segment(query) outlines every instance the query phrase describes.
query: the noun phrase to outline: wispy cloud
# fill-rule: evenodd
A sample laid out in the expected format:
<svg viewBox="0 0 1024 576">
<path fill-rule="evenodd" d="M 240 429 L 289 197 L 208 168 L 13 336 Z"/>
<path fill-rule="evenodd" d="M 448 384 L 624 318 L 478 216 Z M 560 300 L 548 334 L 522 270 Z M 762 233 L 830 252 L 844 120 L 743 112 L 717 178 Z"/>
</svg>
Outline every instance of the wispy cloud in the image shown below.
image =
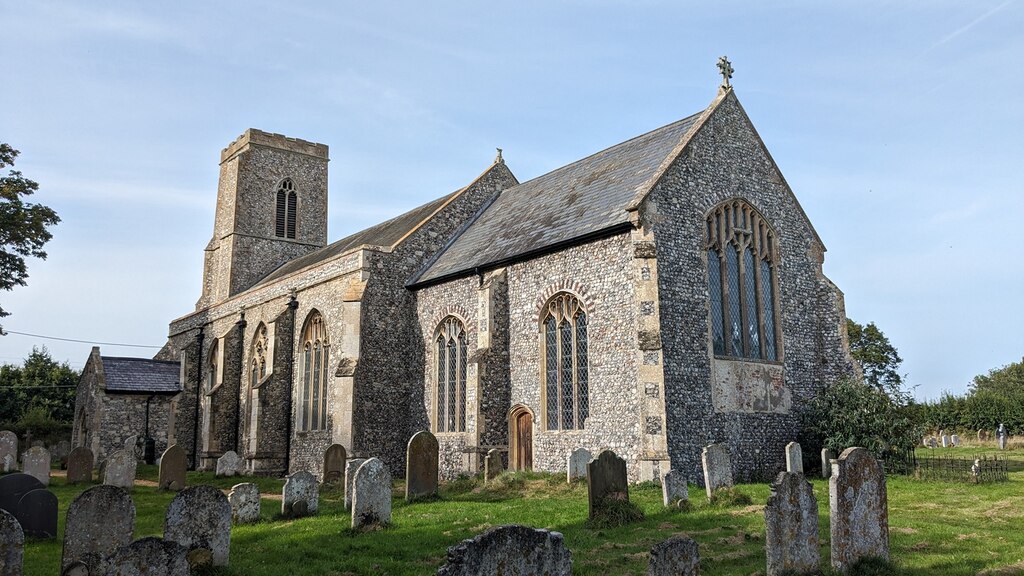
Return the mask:
<svg viewBox="0 0 1024 576">
<path fill-rule="evenodd" d="M 965 25 L 947 35 L 931 46 L 929 47 L 929 51 L 947 43 L 964 34 L 985 20 L 1002 10 L 1013 2 L 1013 0 L 1005 0 L 1004 2 L 986 12 Z"/>
</svg>

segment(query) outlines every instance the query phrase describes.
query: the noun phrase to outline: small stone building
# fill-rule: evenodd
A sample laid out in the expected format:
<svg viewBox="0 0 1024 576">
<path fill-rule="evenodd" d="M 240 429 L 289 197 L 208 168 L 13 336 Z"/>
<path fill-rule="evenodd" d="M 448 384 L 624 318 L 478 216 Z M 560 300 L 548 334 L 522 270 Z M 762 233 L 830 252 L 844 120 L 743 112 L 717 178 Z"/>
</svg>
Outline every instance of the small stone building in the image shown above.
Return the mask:
<svg viewBox="0 0 1024 576">
<path fill-rule="evenodd" d="M 123 447 L 125 439 L 131 436 L 141 437 L 150 436 L 155 440 L 157 455 L 168 447 L 168 430 L 172 428 L 172 405 L 180 391 L 180 362 L 145 359 L 102 356 L 99 347 L 93 347 L 82 373 L 77 389 L 74 422 L 72 433 L 72 446 L 83 446 L 91 449 L 98 461 L 107 457 L 110 453 Z"/>
<path fill-rule="evenodd" d="M 206 248 L 203 288 L 195 311 L 171 322 L 168 343 L 157 357 L 181 361 L 183 387 L 170 435 L 192 455 L 194 466 L 209 469 L 227 449 L 242 454 L 251 473 L 276 474 L 303 469 L 319 472 L 324 451 L 331 443 L 343 443 L 352 454 L 381 457 L 397 475 L 404 469 L 405 442 L 417 430 L 430 429 L 439 437 L 444 477 L 477 471 L 487 448 L 507 449 L 511 468 L 562 471 L 571 450 L 611 448 L 627 460 L 631 480 L 650 479 L 671 467 L 700 482 L 700 448 L 718 442 L 730 446 L 737 478 L 767 478 L 784 466 L 783 447 L 799 433 L 800 410 L 826 383 L 853 370 L 845 341 L 843 295 L 821 272 L 825 248 L 730 87 L 723 87 L 707 109 L 525 182 L 519 182 L 501 157 L 465 186 L 398 217 L 327 244 L 327 146 L 250 129 L 222 152 L 214 234 Z"/>
</svg>

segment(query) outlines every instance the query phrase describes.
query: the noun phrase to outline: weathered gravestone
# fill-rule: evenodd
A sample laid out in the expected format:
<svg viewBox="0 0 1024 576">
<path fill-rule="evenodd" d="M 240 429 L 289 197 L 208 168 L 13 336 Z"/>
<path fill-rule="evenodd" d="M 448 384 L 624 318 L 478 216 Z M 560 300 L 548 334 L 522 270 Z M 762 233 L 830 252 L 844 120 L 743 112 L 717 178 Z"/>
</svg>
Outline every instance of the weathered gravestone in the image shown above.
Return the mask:
<svg viewBox="0 0 1024 576">
<path fill-rule="evenodd" d="M 0 509 L 6 510 L 17 517 L 19 504 L 22 497 L 29 492 L 38 489 L 45 489 L 45 487 L 36 477 L 23 473 L 13 473 L 0 477 Z"/>
<path fill-rule="evenodd" d="M 664 506 L 669 507 L 678 506 L 681 501 L 688 501 L 688 493 L 687 480 L 685 476 L 682 472 L 675 470 L 670 470 L 662 476 L 662 482 L 663 502 Z"/>
<path fill-rule="evenodd" d="M 164 490 L 179 491 L 185 488 L 186 482 L 186 472 L 188 464 L 187 453 L 179 446 L 175 444 L 166 449 L 163 453 L 160 459 L 158 481 L 159 489 Z"/>
<path fill-rule="evenodd" d="M 983 442 L 988 440 L 988 436 L 987 431 L 983 429 L 979 429 L 977 432 L 977 438 L 979 442 Z"/>
<path fill-rule="evenodd" d="M 927 446 L 932 449 L 934 449 L 938 447 L 938 440 L 934 437 L 929 437 L 927 441 Z"/>
<path fill-rule="evenodd" d="M 25 536 L 21 526 L 14 516 L 6 510 L 0 509 L 0 576 L 22 576 Z"/>
<path fill-rule="evenodd" d="M 319 495 L 319 487 L 316 479 L 309 471 L 298 471 L 286 477 L 282 492 L 282 516 L 289 518 L 301 517 L 314 514 L 318 511 Z"/>
<path fill-rule="evenodd" d="M 345 467 L 345 509 L 347 510 L 351 509 L 353 490 L 353 484 L 356 472 L 358 469 L 366 460 L 365 458 L 354 458 L 347 460 Z"/>
<path fill-rule="evenodd" d="M 243 466 L 243 460 L 236 452 L 229 450 L 222 455 L 216 462 L 215 476 L 220 477 L 231 477 L 240 474 Z"/>
<path fill-rule="evenodd" d="M 610 450 L 602 450 L 595 459 L 588 463 L 587 474 L 589 518 L 594 519 L 604 511 L 606 504 L 609 500 L 624 501 L 629 502 L 626 462 Z"/>
<path fill-rule="evenodd" d="M 1008 434 L 1004 424 L 1000 423 L 996 431 L 997 444 L 1000 450 L 1005 450 L 1007 446 L 1007 442 Z"/>
<path fill-rule="evenodd" d="M 413 435 L 408 442 L 407 449 L 406 485 L 405 496 L 406 502 L 419 498 L 432 496 L 437 494 L 438 487 L 439 457 L 439 448 L 437 438 L 428 431 L 420 431 Z"/>
<path fill-rule="evenodd" d="M 4 454 L 0 463 L 0 469 L 3 473 L 7 473 L 12 472 L 17 470 L 17 464 L 16 459 L 13 455 L 9 454 Z"/>
<path fill-rule="evenodd" d="M 835 459 L 835 454 L 833 450 L 824 447 L 821 451 L 821 473 L 823 478 L 830 478 L 832 469 L 831 466 L 831 460 Z"/>
<path fill-rule="evenodd" d="M 577 448 L 567 457 L 567 482 L 572 483 L 574 480 L 586 478 L 587 472 L 587 465 L 593 458 L 592 452 L 584 448 Z"/>
<path fill-rule="evenodd" d="M 780 576 L 791 573 L 805 574 L 818 573 L 820 562 L 817 502 L 811 485 L 801 473 L 781 472 L 771 486 L 771 494 L 765 507 L 767 576 Z"/>
<path fill-rule="evenodd" d="M 347 453 L 345 447 L 340 444 L 332 444 L 325 452 L 324 458 L 323 475 L 323 483 L 333 483 L 342 480 L 344 473 L 345 464 L 347 457 Z"/>
<path fill-rule="evenodd" d="M 703 449 L 701 457 L 702 461 L 706 492 L 709 500 L 717 489 L 733 487 L 733 482 L 730 451 L 724 444 L 711 444 Z"/>
<path fill-rule="evenodd" d="M 178 543 L 188 549 L 188 561 L 191 569 L 207 566 L 227 566 L 229 557 L 232 509 L 225 494 L 213 486 L 202 485 L 186 488 L 177 494 L 168 506 L 165 517 L 164 538 Z"/>
<path fill-rule="evenodd" d="M 3 460 L 5 456 L 10 455 L 14 460 L 15 466 L 17 462 L 18 450 L 18 438 L 16 434 L 8 430 L 0 431 L 0 460 Z"/>
<path fill-rule="evenodd" d="M 845 450 L 833 464 L 833 472 L 829 482 L 830 499 L 831 559 L 833 568 L 839 571 L 845 571 L 862 558 L 871 557 L 889 560 L 889 538 L 886 481 L 881 465 L 863 448 L 853 447 Z"/>
<path fill-rule="evenodd" d="M 803 469 L 802 450 L 800 444 L 796 442 L 790 442 L 785 446 L 786 470 L 787 472 L 796 473 L 803 473 Z"/>
<path fill-rule="evenodd" d="M 102 484 L 85 491 L 72 502 L 67 510 L 61 567 L 61 575 L 68 575 L 75 570 L 74 566 L 84 564 L 88 569 L 86 574 L 107 574 L 107 561 L 117 550 L 131 542 L 135 524 L 136 510 L 129 493 L 123 488 Z"/>
<path fill-rule="evenodd" d="M 135 450 L 138 444 L 139 438 L 137 435 L 127 436 L 123 443 L 123 448 L 134 454 Z"/>
<path fill-rule="evenodd" d="M 104 462 L 103 469 L 103 484 L 129 489 L 134 486 L 137 466 L 137 461 L 133 453 L 123 449 L 111 453 Z"/>
<path fill-rule="evenodd" d="M 68 484 L 85 483 L 92 483 L 92 471 L 94 463 L 94 456 L 91 450 L 85 447 L 76 447 L 70 451 L 67 461 L 67 472 L 66 481 Z"/>
<path fill-rule="evenodd" d="M 647 572 L 647 576 L 699 576 L 700 561 L 697 543 L 688 537 L 682 536 L 675 536 L 651 548 Z"/>
<path fill-rule="evenodd" d="M 253 523 L 259 521 L 261 512 L 260 497 L 259 487 L 253 483 L 241 483 L 233 486 L 228 496 L 228 500 L 231 506 L 233 522 L 237 524 Z"/>
<path fill-rule="evenodd" d="M 147 537 L 134 541 L 129 545 L 121 548 L 110 558 L 107 576 L 189 576 L 188 549 L 176 542 L 155 537 Z"/>
<path fill-rule="evenodd" d="M 499 475 L 503 470 L 503 464 L 501 451 L 497 449 L 490 449 L 485 456 L 484 467 L 484 480 L 485 484 Z"/>
<path fill-rule="evenodd" d="M 26 536 L 49 539 L 57 537 L 57 520 L 58 500 L 55 494 L 43 488 L 39 488 L 26 493 L 20 498 L 15 515 Z"/>
<path fill-rule="evenodd" d="M 941 445 L 944 449 L 950 446 L 950 437 L 947 435 L 943 433 L 942 435 L 941 433 Z"/>
<path fill-rule="evenodd" d="M 31 447 L 22 456 L 22 471 L 38 479 L 44 486 L 48 486 L 50 481 L 50 476 L 51 458 L 49 452 L 44 447 Z"/>
<path fill-rule="evenodd" d="M 376 458 L 370 458 L 360 466 L 355 475 L 353 486 L 353 494 L 351 518 L 351 528 L 356 529 L 378 525 L 388 525 L 391 521 L 391 475 L 382 461 Z"/>
<path fill-rule="evenodd" d="M 70 442 L 66 440 L 62 440 L 50 449 L 51 457 L 51 465 L 59 463 L 63 465 L 66 461 L 69 455 L 71 449 Z"/>
<path fill-rule="evenodd" d="M 960 437 L 956 434 L 952 434 L 950 437 L 950 442 L 953 447 L 958 447 L 961 445 L 961 441 Z"/>
<path fill-rule="evenodd" d="M 487 575 L 518 576 L 570 576 L 572 571 L 572 554 L 566 547 L 561 533 L 535 529 L 519 525 L 506 525 L 492 528 L 473 538 L 448 548 L 446 564 L 438 570 L 437 576 L 468 576 Z"/>
</svg>

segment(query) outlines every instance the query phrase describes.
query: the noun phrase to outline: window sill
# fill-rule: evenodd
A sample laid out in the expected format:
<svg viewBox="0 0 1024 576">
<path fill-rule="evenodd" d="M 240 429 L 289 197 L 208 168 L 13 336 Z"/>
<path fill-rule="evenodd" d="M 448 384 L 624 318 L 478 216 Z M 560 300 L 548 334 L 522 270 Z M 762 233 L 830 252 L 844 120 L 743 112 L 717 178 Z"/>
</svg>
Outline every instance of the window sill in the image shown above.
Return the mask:
<svg viewBox="0 0 1024 576">
<path fill-rule="evenodd" d="M 716 355 L 713 356 L 715 360 L 735 362 L 741 362 L 753 364 L 763 364 L 783 367 L 785 361 L 779 360 L 765 360 L 761 359 Z"/>
</svg>

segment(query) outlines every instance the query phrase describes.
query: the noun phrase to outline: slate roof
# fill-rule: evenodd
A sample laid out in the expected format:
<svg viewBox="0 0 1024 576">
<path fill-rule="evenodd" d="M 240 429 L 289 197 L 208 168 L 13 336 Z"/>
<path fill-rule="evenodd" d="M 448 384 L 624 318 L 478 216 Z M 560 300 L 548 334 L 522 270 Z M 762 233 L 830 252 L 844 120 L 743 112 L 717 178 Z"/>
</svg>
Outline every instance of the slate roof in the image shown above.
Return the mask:
<svg viewBox="0 0 1024 576">
<path fill-rule="evenodd" d="M 180 392 L 182 388 L 179 379 L 180 366 L 179 362 L 154 360 L 139 358 L 126 358 L 101 356 L 105 381 L 105 389 L 109 392 L 136 393 L 173 393 Z"/>
<path fill-rule="evenodd" d="M 588 157 L 506 190 L 411 283 L 422 284 L 460 275 L 477 268 L 495 265 L 582 240 L 630 224 L 630 215 L 627 208 L 653 185 L 663 169 L 664 163 L 672 159 L 688 134 L 702 116 L 701 112 L 611 147 Z"/>
</svg>

